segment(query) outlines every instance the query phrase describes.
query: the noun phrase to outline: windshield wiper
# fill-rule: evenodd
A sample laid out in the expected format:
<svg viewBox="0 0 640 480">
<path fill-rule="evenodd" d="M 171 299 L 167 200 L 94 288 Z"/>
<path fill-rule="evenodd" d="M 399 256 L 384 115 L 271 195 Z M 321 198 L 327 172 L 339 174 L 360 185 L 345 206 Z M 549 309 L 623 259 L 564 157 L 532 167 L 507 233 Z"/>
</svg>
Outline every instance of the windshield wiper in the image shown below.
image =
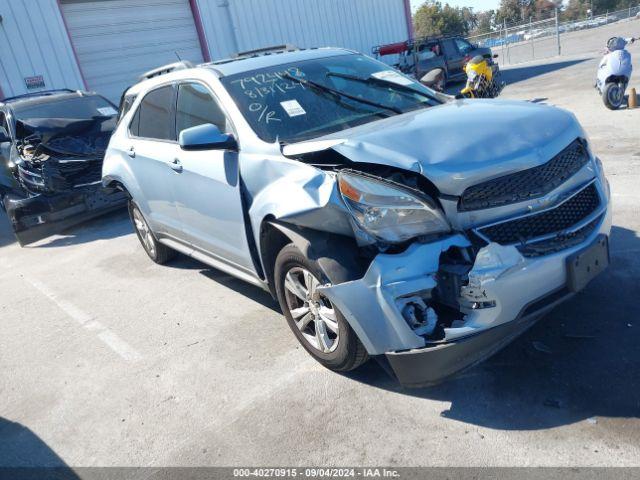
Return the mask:
<svg viewBox="0 0 640 480">
<path fill-rule="evenodd" d="M 299 78 L 294 76 L 287 72 L 281 75 L 281 76 L 301 84 L 310 88 L 326 92 L 335 95 L 346 98 L 371 106 L 391 111 L 398 114 L 402 114 L 404 112 L 399 108 L 387 105 L 370 100 L 358 97 L 342 91 L 334 89 L 325 85 L 320 84 L 313 81 Z"/>
<path fill-rule="evenodd" d="M 437 99 L 428 93 L 417 90 L 409 86 L 401 85 L 390 80 L 388 80 L 371 76 L 367 78 L 363 78 L 358 76 L 335 72 L 328 72 L 326 76 L 333 76 L 367 84 L 378 84 L 388 86 L 402 93 L 406 93 L 417 94 L 428 99 L 437 101 Z"/>
</svg>

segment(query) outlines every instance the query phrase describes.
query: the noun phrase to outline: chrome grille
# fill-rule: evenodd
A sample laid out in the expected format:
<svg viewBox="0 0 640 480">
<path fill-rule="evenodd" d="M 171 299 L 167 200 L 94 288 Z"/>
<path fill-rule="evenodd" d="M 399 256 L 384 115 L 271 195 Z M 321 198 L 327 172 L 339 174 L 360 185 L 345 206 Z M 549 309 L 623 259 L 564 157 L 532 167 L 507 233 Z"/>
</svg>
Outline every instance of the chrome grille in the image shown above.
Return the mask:
<svg viewBox="0 0 640 480">
<path fill-rule="evenodd" d="M 583 242 L 592 234 L 602 221 L 604 215 L 600 215 L 582 227 L 574 231 L 559 234 L 553 237 L 519 246 L 520 252 L 526 257 L 536 257 L 549 254 L 573 247 Z"/>
<path fill-rule="evenodd" d="M 463 193 L 459 201 L 458 211 L 470 211 L 506 205 L 541 197 L 555 189 L 580 170 L 589 160 L 588 152 L 580 140 L 576 140 L 548 162 L 540 166 L 504 176 L 469 187 Z"/>
<path fill-rule="evenodd" d="M 594 182 L 593 182 L 557 206 L 542 212 L 528 215 L 514 219 L 476 229 L 476 233 L 488 241 L 506 245 L 515 243 L 523 253 L 527 251 L 527 247 L 540 241 L 556 238 L 561 240 L 570 236 L 589 225 L 579 226 L 597 211 L 600 204 L 600 197 Z"/>
</svg>

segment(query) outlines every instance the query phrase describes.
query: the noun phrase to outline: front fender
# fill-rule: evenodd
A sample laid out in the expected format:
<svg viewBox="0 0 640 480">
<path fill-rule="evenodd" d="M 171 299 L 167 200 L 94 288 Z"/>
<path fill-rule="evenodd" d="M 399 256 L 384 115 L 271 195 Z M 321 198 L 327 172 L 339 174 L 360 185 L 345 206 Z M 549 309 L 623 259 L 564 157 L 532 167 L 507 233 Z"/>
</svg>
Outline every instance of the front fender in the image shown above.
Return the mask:
<svg viewBox="0 0 640 480">
<path fill-rule="evenodd" d="M 264 222 L 270 220 L 295 226 L 353 238 L 353 231 L 349 219 L 349 214 L 340 197 L 337 187 L 335 174 L 327 172 L 301 162 L 284 158 L 266 158 L 244 157 L 242 167 L 242 178 L 246 189 L 249 218 L 256 245 L 260 245 L 260 234 Z"/>
</svg>

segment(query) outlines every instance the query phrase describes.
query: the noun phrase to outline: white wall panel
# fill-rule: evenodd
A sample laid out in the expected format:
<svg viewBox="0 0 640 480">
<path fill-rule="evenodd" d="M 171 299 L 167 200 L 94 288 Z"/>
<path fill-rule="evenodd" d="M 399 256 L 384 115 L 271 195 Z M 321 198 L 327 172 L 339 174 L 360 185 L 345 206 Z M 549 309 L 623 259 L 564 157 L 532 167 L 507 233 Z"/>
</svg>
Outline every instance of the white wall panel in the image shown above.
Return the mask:
<svg viewBox="0 0 640 480">
<path fill-rule="evenodd" d="M 350 48 L 368 54 L 375 45 L 403 40 L 409 37 L 403 0 L 197 0 L 210 53 L 213 59 L 224 58 L 238 51 L 288 43 L 301 47 L 313 47 L 330 46 Z"/>
<path fill-rule="evenodd" d="M 83 89 L 84 85 L 74 55 L 56 0 L 0 0 L 0 14 L 2 18 L 0 25 L 0 87 L 5 97 L 46 89 L 62 88 Z M 45 87 L 27 91 L 25 77 L 43 75 Z"/>
</svg>

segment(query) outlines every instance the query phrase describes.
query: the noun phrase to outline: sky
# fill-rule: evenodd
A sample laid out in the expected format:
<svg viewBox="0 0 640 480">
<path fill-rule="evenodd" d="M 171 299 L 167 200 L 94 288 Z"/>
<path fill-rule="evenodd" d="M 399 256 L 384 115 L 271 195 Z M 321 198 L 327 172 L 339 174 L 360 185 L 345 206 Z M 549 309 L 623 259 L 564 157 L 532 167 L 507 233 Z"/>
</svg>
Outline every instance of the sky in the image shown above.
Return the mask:
<svg viewBox="0 0 640 480">
<path fill-rule="evenodd" d="M 479 11 L 491 9 L 497 9 L 500 3 L 500 0 L 440 0 L 443 4 L 448 3 L 453 6 L 464 7 L 464 6 L 471 7 L 476 11 Z M 412 8 L 414 12 L 425 0 L 411 0 Z"/>
</svg>

